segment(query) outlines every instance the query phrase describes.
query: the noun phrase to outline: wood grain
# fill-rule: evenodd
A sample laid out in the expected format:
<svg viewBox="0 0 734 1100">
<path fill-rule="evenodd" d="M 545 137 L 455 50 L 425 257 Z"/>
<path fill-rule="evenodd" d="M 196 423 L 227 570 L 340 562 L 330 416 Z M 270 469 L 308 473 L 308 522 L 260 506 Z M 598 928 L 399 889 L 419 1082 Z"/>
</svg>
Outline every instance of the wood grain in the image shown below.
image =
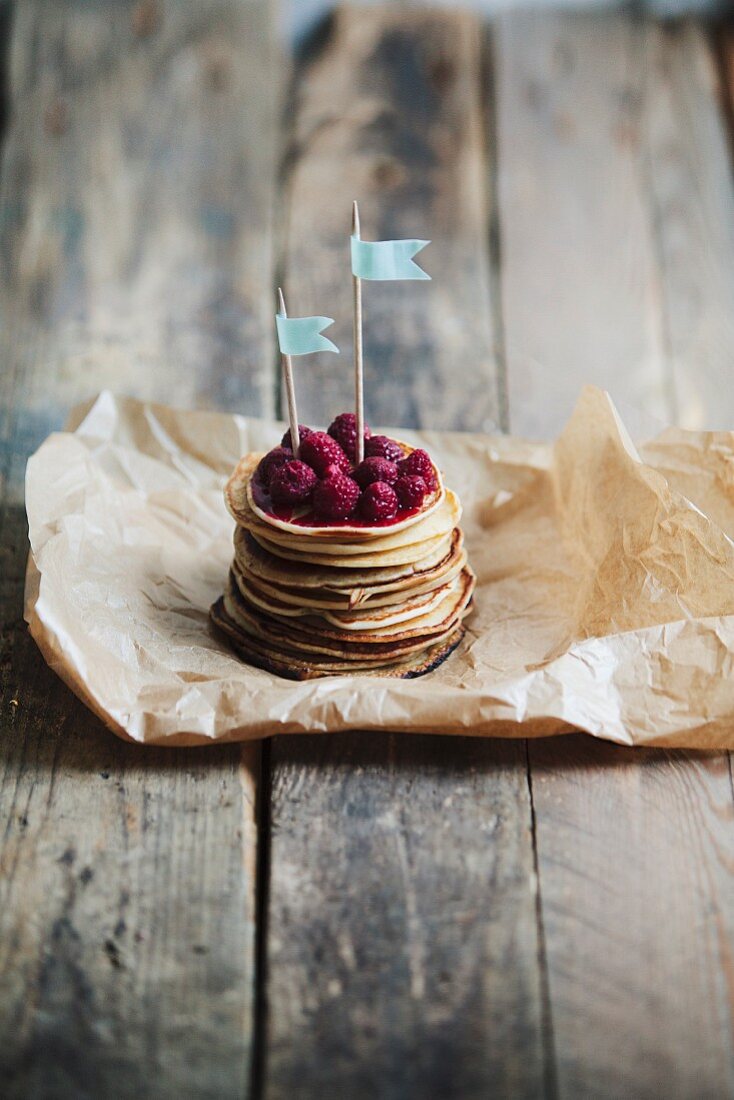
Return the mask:
<svg viewBox="0 0 734 1100">
<path fill-rule="evenodd" d="M 274 381 L 270 317 L 273 76 L 270 17 L 267 4 L 212 0 L 196 5 L 100 0 L 27 3 L 17 3 L 11 42 L 11 107 L 0 193 L 2 356 L 0 379 L 1 546 L 0 593 L 2 704 L 0 738 L 0 1074 L 3 1095 L 14 1097 L 239 1097 L 247 1092 L 253 1028 L 257 749 L 230 747 L 202 752 L 147 750 L 117 741 L 63 688 L 40 658 L 22 623 L 22 585 L 27 539 L 21 502 L 24 460 L 50 428 L 60 427 L 70 404 L 105 386 L 172 403 L 238 405 L 244 412 L 272 412 Z"/>
<path fill-rule="evenodd" d="M 268 917 L 266 1096 L 434 1097 L 539 1096 L 544 1076 L 542 1041 L 543 1013 L 539 971 L 529 805 L 522 743 L 455 739 L 449 747 L 441 737 L 357 733 L 326 738 L 282 738 L 271 746 L 271 875 Z"/>
<path fill-rule="evenodd" d="M 501 406 L 495 367 L 497 334 L 493 315 L 489 255 L 489 187 L 481 106 L 482 36 L 479 22 L 470 16 L 426 17 L 418 24 L 414 13 L 338 10 L 326 42 L 318 42 L 296 73 L 285 167 L 287 246 L 285 269 L 289 307 L 294 314 L 328 314 L 337 320 L 330 334 L 343 351 L 339 361 L 328 355 L 312 357 L 296 379 L 301 417 L 317 423 L 353 405 L 351 281 L 349 277 L 349 240 L 352 199 L 359 202 L 363 238 L 369 240 L 433 235 L 433 243 L 421 255 L 421 264 L 436 282 L 363 283 L 366 417 L 394 424 L 493 429 L 500 422 Z M 398 343 L 396 317 L 401 318 Z"/>
<path fill-rule="evenodd" d="M 704 244 L 712 227 L 700 213 L 714 200 L 727 206 L 723 230 L 732 214 L 732 193 L 723 190 L 713 83 L 706 102 L 700 82 L 691 90 L 691 72 L 701 72 L 699 35 L 684 29 L 671 32 L 621 16 L 581 21 L 567 17 L 503 23 L 494 51 L 504 76 L 498 83 L 498 146 L 511 161 L 501 195 L 500 226 L 509 276 L 503 280 L 504 324 L 510 364 L 510 420 L 517 424 L 513 401 L 524 401 L 519 424 L 556 431 L 558 404 L 548 401 L 548 380 L 534 375 L 533 388 L 521 393 L 512 349 L 522 345 L 543 350 L 547 362 L 569 367 L 558 386 L 581 383 L 591 338 L 603 345 L 612 327 L 613 343 L 592 357 L 595 381 L 638 400 L 645 396 L 617 361 L 619 354 L 658 364 L 657 407 L 673 419 L 684 396 L 676 355 L 683 339 L 683 317 L 698 318 L 687 334 L 701 375 L 716 368 L 705 348 L 732 268 Z M 731 951 L 732 933 L 732 793 L 728 756 L 630 751 L 578 737 L 530 743 L 529 754 L 557 1092 L 560 1097 L 674 1097 L 730 1095 L 733 1084 Z M 550 165 L 546 194 L 521 207 L 509 184 L 526 159 L 529 165 Z M 524 282 L 532 240 L 539 240 L 530 281 L 536 288 L 553 283 L 555 301 L 579 304 L 578 323 L 555 315 Z M 559 204 L 568 215 L 566 238 L 546 224 Z M 645 276 L 635 295 L 624 271 Z M 568 130 L 557 131 L 561 106 L 568 112 Z M 520 119 L 523 153 L 512 151 Z M 592 294 L 599 297 L 594 316 L 584 315 Z M 542 87 L 531 94 L 531 75 L 538 69 Z M 716 137 L 709 176 L 708 148 L 713 127 Z M 582 261 L 593 290 L 583 288 Z M 694 99 L 698 123 L 685 107 Z"/>
<path fill-rule="evenodd" d="M 524 743 L 395 736 L 386 733 L 279 739 L 270 746 L 270 889 L 267 910 L 267 1000 L 265 1096 L 434 1097 L 537 1096 L 544 1083 L 543 1007 L 530 813 Z M 488 259 L 489 200 L 482 184 L 486 152 L 481 136 L 479 24 L 468 15 L 341 11 L 324 41 L 297 74 L 293 102 L 295 142 L 286 167 L 287 226 L 283 268 L 299 312 L 322 311 L 348 319 L 350 282 L 346 248 L 351 198 L 359 196 L 365 237 L 434 233 L 434 243 L 423 255 L 437 282 L 392 284 L 378 297 L 379 284 L 365 285 L 368 410 L 374 421 L 473 427 L 493 422 L 501 405 L 501 377 L 495 350 Z M 331 360 L 328 378 L 320 369 L 303 370 L 297 380 L 303 408 L 322 423 L 348 403 L 351 369 L 339 375 Z M 318 249 L 314 270 L 305 265 L 306 238 Z M 471 355 L 476 375 L 461 368 Z"/>
<path fill-rule="evenodd" d="M 73 403 L 104 386 L 178 405 L 218 405 L 256 414 L 273 408 L 273 345 L 270 295 L 272 175 L 275 106 L 268 32 L 268 5 L 260 0 L 205 0 L 197 5 L 164 4 L 159 0 L 20 3 L 15 14 L 10 73 L 12 122 L 1 171 L 4 202 L 0 236 L 2 290 L 2 343 L 4 396 L 22 372 L 24 397 L 7 416 L 17 421 L 2 434 L 23 438 L 26 449 L 53 428 Z"/>
<path fill-rule="evenodd" d="M 734 812 L 727 754 L 703 754 L 624 749 L 578 737 L 531 744 L 531 755 L 543 916 L 560 1096 L 675 1098 L 729 1096 L 734 1090 L 734 1045 L 732 1041 L 734 909 Z"/>
<path fill-rule="evenodd" d="M 640 132 L 645 86 L 638 25 L 627 16 L 503 16 L 497 23 L 493 56 L 496 72 L 498 181 L 502 261 L 501 280 L 511 428 L 518 435 L 553 439 L 569 415 L 583 384 L 590 382 L 608 387 L 615 399 L 640 407 L 664 422 L 670 412 L 672 380 L 662 325 L 657 251 L 650 211 L 651 193 L 644 186 L 640 162 Z"/>
<path fill-rule="evenodd" d="M 645 27 L 643 64 L 646 77 L 645 101 L 647 106 L 643 136 L 660 266 L 666 339 L 673 377 L 676 420 L 692 429 L 731 428 L 734 423 L 734 395 L 731 384 L 731 365 L 734 358 L 734 221 L 732 160 L 716 60 L 702 27 L 686 21 L 667 28 L 652 22 Z"/>
<path fill-rule="evenodd" d="M 161 1097 L 175 1095 L 217 1098 L 246 1095 L 252 1030 L 255 822 L 253 771 L 258 756 L 254 750 L 148 751 L 116 741 L 55 680 L 18 624 L 13 639 L 3 636 L 0 786 L 3 832 L 0 848 L 0 1075 L 4 1097 Z"/>
<path fill-rule="evenodd" d="M 715 61 L 701 28 L 689 22 L 667 26 L 623 16 L 537 16 L 501 18 L 497 31 L 498 177 L 502 215 L 502 293 L 513 430 L 520 434 L 551 435 L 561 429 L 581 386 L 588 380 L 607 387 L 621 404 L 640 408 L 663 423 L 674 421 L 690 428 L 728 427 L 734 418 L 728 375 L 734 347 L 734 221 L 731 162 Z"/>
<path fill-rule="evenodd" d="M 12 36 L 11 119 L 0 188 L 0 817 L 0 1079 L 9 1097 L 237 1096 L 248 1092 L 253 1014 L 255 791 L 253 750 L 145 751 L 114 740 L 61 686 L 39 658 L 20 620 L 26 529 L 20 504 L 25 457 L 75 400 L 104 385 L 163 400 L 271 412 L 276 388 L 270 324 L 273 67 L 267 5 L 245 0 L 18 2 Z M 266 1097 L 720 1096 L 734 1092 L 732 945 L 732 781 L 726 756 L 627 751 L 579 737 L 531 745 L 479 741 L 356 733 L 328 738 L 283 738 L 267 747 L 270 884 L 262 933 L 266 1049 L 254 1077 Z M 373 420 L 472 428 L 506 424 L 502 351 L 508 349 L 512 428 L 535 435 L 556 431 L 581 382 L 593 378 L 660 417 L 729 419 L 726 374 L 731 336 L 731 189 L 715 76 L 702 34 L 686 24 L 669 31 L 625 17 L 502 19 L 484 65 L 479 24 L 468 15 L 355 11 L 340 15 L 297 70 L 287 120 L 281 261 L 294 313 L 336 313 L 344 356 L 316 361 L 297 378 L 304 418 L 321 421 L 350 404 L 348 234 L 350 200 L 360 198 L 367 237 L 436 234 L 425 261 L 437 282 L 370 287 L 366 305 L 368 414 Z M 496 87 L 496 120 L 486 114 L 480 91 Z M 503 279 L 497 285 L 495 232 L 498 209 Z"/>
</svg>

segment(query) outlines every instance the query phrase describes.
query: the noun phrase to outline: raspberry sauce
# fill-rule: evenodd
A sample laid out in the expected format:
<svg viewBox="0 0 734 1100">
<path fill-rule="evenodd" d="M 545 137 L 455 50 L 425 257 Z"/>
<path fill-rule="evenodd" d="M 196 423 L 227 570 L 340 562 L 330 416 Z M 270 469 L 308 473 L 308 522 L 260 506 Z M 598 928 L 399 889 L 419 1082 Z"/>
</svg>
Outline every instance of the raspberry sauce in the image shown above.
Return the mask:
<svg viewBox="0 0 734 1100">
<path fill-rule="evenodd" d="M 373 521 L 366 521 L 358 515 L 342 520 L 333 520 L 325 521 L 317 518 L 312 508 L 308 507 L 305 511 L 299 508 L 290 508 L 274 504 L 267 489 L 257 477 L 253 477 L 251 483 L 254 503 L 266 514 L 282 522 L 286 522 L 305 528 L 362 528 L 367 529 L 378 528 L 387 529 L 420 513 L 424 509 L 418 508 L 399 510 L 395 516 L 389 520 Z"/>
</svg>

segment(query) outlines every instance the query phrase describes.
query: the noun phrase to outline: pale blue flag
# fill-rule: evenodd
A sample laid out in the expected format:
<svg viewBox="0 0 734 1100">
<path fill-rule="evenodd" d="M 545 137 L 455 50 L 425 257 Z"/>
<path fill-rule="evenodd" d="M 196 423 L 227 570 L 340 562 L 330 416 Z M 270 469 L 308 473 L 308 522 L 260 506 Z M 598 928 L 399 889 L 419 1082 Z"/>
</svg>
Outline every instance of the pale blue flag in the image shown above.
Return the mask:
<svg viewBox="0 0 734 1100">
<path fill-rule="evenodd" d="M 412 257 L 424 248 L 431 241 L 414 239 L 368 242 L 352 235 L 351 240 L 352 274 L 364 280 L 430 280 L 430 276 L 413 261 Z"/>
<path fill-rule="evenodd" d="M 276 323 L 280 352 L 285 355 L 296 356 L 323 351 L 339 352 L 338 347 L 330 340 L 320 334 L 323 329 L 334 323 L 333 319 L 322 316 L 291 318 L 276 313 Z"/>
</svg>

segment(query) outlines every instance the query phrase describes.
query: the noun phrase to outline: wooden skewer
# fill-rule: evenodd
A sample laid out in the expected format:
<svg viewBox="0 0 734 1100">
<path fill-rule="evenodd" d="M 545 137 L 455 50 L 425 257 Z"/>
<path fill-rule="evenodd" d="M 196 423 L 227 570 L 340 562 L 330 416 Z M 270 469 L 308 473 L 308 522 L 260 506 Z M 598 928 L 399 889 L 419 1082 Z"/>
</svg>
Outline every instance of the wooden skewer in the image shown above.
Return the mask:
<svg viewBox="0 0 734 1100">
<path fill-rule="evenodd" d="M 363 359 L 361 279 L 353 274 L 354 334 L 355 405 L 356 431 L 356 463 L 362 463 L 364 456 L 364 419 L 363 396 Z M 352 235 L 359 240 L 361 235 L 358 205 L 354 200 L 352 215 Z"/>
<path fill-rule="evenodd" d="M 282 354 L 281 359 L 287 400 L 291 439 L 291 445 L 294 456 L 297 456 L 300 445 L 300 440 L 294 383 L 293 378 L 291 355 Z M 278 311 L 284 317 L 288 317 L 282 289 L 278 287 Z"/>
</svg>

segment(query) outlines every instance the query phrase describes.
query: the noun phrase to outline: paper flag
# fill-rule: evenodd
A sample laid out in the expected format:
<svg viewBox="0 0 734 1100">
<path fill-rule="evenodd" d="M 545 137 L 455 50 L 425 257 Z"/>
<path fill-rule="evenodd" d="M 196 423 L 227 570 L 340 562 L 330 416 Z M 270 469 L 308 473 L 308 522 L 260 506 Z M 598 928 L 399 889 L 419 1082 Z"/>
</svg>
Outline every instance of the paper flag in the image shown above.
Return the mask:
<svg viewBox="0 0 734 1100">
<path fill-rule="evenodd" d="M 368 280 L 406 280 L 415 279 L 428 280 L 432 278 L 411 259 L 431 241 L 414 239 L 368 242 L 352 236 L 351 245 L 352 273 L 357 277 Z"/>
<path fill-rule="evenodd" d="M 320 334 L 323 329 L 334 323 L 333 319 L 323 316 L 319 316 L 296 318 L 288 318 L 277 312 L 276 317 L 276 325 L 280 350 L 282 354 L 294 356 L 323 351 L 339 352 L 338 347 L 330 340 Z"/>
</svg>

